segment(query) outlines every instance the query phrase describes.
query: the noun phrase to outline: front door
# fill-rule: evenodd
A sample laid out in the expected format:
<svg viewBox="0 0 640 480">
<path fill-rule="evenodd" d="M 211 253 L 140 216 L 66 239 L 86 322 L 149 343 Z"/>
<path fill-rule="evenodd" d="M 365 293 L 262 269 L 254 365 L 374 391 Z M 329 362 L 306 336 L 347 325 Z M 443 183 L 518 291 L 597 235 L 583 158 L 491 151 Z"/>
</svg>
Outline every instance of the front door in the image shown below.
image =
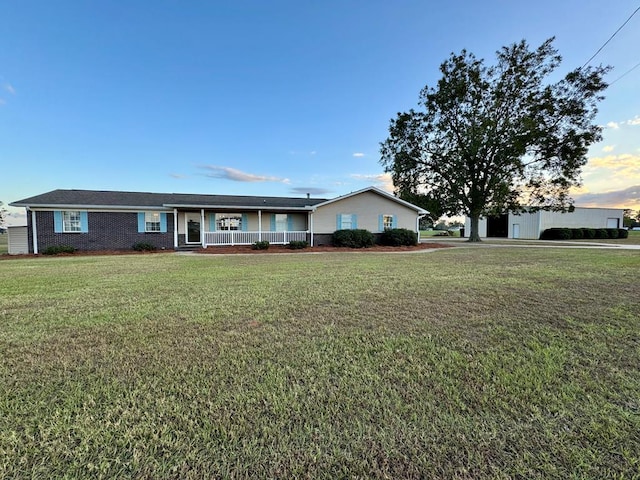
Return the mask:
<svg viewBox="0 0 640 480">
<path fill-rule="evenodd" d="M 186 243 L 191 244 L 197 243 L 201 243 L 201 218 L 199 213 L 193 213 L 189 212 L 185 214 L 186 226 Z"/>
</svg>

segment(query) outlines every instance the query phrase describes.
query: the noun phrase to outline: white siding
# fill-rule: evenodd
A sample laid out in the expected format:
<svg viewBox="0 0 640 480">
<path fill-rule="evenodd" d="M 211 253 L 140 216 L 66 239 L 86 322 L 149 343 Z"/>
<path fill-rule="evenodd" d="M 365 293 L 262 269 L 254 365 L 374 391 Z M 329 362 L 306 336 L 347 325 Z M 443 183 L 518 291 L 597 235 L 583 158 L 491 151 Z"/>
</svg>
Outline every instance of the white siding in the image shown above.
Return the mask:
<svg viewBox="0 0 640 480">
<path fill-rule="evenodd" d="M 619 225 L 622 226 L 623 209 L 593 208 L 584 208 L 576 207 L 574 211 L 569 213 L 549 212 L 540 212 L 541 218 L 540 233 L 546 229 L 551 228 L 578 228 L 582 227 L 589 228 L 607 228 L 607 220 L 611 218 L 615 218 L 619 219 Z"/>
<path fill-rule="evenodd" d="M 373 233 L 379 233 L 379 215 L 396 215 L 396 227 L 416 231 L 418 214 L 415 210 L 371 191 L 366 191 L 319 207 L 314 214 L 314 233 L 323 234 L 333 233 L 336 229 L 336 215 L 341 214 L 357 214 L 357 228 L 368 230 Z"/>
<path fill-rule="evenodd" d="M 29 254 L 28 243 L 28 228 L 25 226 L 10 226 L 7 231 L 8 237 L 8 252 L 10 255 Z"/>
<path fill-rule="evenodd" d="M 487 237 L 487 219 L 482 216 L 479 220 L 479 237 Z M 465 217 L 465 238 L 469 238 L 471 230 L 471 221 L 469 217 Z"/>
<path fill-rule="evenodd" d="M 508 238 L 513 238 L 514 227 L 515 223 L 519 225 L 519 239 L 537 239 L 539 236 L 540 212 L 536 212 L 534 213 L 527 213 L 516 215 L 510 212 L 508 219 Z"/>
</svg>

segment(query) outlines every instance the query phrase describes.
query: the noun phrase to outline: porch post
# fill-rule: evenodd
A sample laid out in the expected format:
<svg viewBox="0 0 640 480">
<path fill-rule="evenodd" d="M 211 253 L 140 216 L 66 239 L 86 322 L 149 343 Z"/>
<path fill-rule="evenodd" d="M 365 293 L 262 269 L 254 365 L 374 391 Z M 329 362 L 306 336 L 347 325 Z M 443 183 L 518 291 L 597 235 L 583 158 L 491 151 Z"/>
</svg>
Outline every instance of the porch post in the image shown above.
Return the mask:
<svg viewBox="0 0 640 480">
<path fill-rule="evenodd" d="M 173 212 L 174 226 L 174 249 L 178 249 L 178 217 L 177 208 L 174 208 Z"/>
<path fill-rule="evenodd" d="M 32 228 L 33 244 L 33 252 L 34 254 L 38 254 L 38 246 L 37 233 L 36 216 L 36 212 L 32 210 L 31 211 Z"/>
<path fill-rule="evenodd" d="M 314 244 L 314 239 L 313 220 L 313 213 L 311 210 L 308 215 L 308 223 L 309 223 L 308 227 L 310 231 L 310 244 L 313 248 Z"/>
<path fill-rule="evenodd" d="M 205 247 L 204 246 L 204 235 L 205 215 L 205 210 L 201 208 L 201 213 L 200 232 L 200 240 L 201 246 Z"/>
<path fill-rule="evenodd" d="M 262 241 L 262 221 L 261 210 L 258 210 L 258 232 L 259 236 L 257 240 Z"/>
</svg>

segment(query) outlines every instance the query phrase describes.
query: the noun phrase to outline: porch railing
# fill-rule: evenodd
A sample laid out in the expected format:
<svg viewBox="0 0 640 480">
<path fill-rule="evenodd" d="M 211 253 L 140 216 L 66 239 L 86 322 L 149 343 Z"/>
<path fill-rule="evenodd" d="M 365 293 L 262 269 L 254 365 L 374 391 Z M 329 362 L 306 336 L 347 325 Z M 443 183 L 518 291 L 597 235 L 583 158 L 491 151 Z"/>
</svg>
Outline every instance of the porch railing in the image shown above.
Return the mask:
<svg viewBox="0 0 640 480">
<path fill-rule="evenodd" d="M 293 241 L 306 241 L 307 237 L 308 231 L 281 231 L 277 232 L 269 231 L 226 231 L 204 232 L 204 242 L 203 247 L 211 246 L 234 245 L 250 245 L 258 241 L 267 241 L 271 244 L 287 244 Z"/>
</svg>

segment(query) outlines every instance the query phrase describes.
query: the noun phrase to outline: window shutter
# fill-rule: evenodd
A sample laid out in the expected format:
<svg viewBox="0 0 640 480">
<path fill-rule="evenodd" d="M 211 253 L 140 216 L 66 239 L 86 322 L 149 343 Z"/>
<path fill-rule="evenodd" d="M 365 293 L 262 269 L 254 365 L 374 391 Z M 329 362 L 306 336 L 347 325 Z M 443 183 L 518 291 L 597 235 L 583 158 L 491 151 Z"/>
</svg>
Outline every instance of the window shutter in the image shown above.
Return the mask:
<svg viewBox="0 0 640 480">
<path fill-rule="evenodd" d="M 270 217 L 270 231 L 276 231 L 276 225 L 275 214 L 271 214 Z"/>
<path fill-rule="evenodd" d="M 146 228 L 145 227 L 145 213 L 143 212 L 138 212 L 138 233 L 145 233 Z"/>
<path fill-rule="evenodd" d="M 293 231 L 293 216 L 290 214 L 288 214 L 287 217 L 287 228 L 289 231 Z"/>
<path fill-rule="evenodd" d="M 85 211 L 81 211 L 80 214 L 80 230 L 83 234 L 88 232 L 88 213 Z"/>
<path fill-rule="evenodd" d="M 162 233 L 166 233 L 167 231 L 167 214 L 163 212 L 161 212 L 160 215 L 160 232 Z"/>
<path fill-rule="evenodd" d="M 357 216 L 357 214 L 352 214 L 352 229 L 358 229 Z"/>
<path fill-rule="evenodd" d="M 397 228 L 397 217 L 396 215 L 392 215 L 392 228 Z"/>
<path fill-rule="evenodd" d="M 378 220 L 378 230 L 381 232 L 385 231 L 384 230 L 384 215 L 380 214 Z"/>
<path fill-rule="evenodd" d="M 247 231 L 248 227 L 248 221 L 247 214 L 243 213 L 242 215 L 241 222 L 241 231 Z"/>
<path fill-rule="evenodd" d="M 337 214 L 336 217 L 336 230 L 341 230 L 342 228 L 342 214 Z"/>
<path fill-rule="evenodd" d="M 210 213 L 209 216 L 209 228 L 211 232 L 216 231 L 216 222 L 215 213 Z"/>
<path fill-rule="evenodd" d="M 62 233 L 63 231 L 63 219 L 62 212 L 60 211 L 54 211 L 54 233 Z"/>
</svg>

